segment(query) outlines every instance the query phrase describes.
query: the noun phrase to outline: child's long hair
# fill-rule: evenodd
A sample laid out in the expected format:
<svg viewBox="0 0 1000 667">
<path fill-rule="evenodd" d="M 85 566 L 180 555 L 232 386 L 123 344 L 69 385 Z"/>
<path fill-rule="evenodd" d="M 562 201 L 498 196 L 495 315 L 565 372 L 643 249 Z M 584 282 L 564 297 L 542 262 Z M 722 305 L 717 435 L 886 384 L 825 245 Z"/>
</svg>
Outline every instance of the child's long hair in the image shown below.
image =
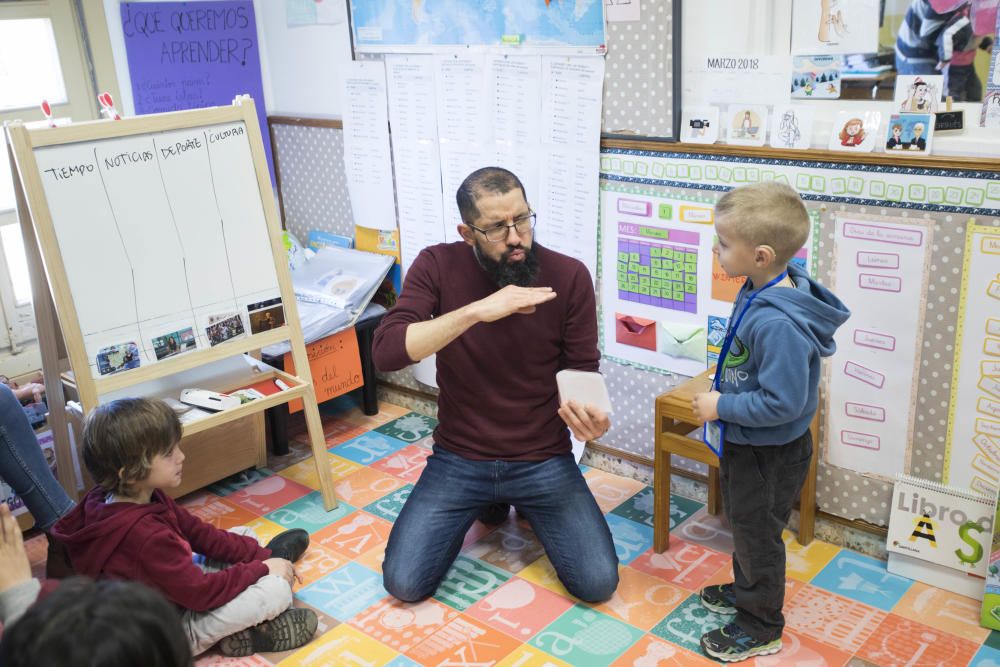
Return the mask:
<svg viewBox="0 0 1000 667">
<path fill-rule="evenodd" d="M 173 409 L 161 400 L 141 398 L 124 398 L 102 405 L 89 414 L 83 432 L 83 457 L 85 465 L 96 483 L 105 490 L 120 495 L 130 495 L 132 483 L 147 478 L 154 457 L 168 453 L 181 439 L 182 427 Z"/>
</svg>

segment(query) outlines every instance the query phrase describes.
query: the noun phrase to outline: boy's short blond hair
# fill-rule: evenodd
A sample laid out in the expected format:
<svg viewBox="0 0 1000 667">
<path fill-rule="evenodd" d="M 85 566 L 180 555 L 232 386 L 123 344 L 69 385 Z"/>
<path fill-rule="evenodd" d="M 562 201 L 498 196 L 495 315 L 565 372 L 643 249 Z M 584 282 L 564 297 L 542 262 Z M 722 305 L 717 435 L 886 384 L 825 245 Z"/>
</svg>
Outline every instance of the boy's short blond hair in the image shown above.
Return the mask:
<svg viewBox="0 0 1000 667">
<path fill-rule="evenodd" d="M 106 491 L 122 495 L 130 495 L 132 483 L 146 478 L 149 474 L 153 459 L 158 455 L 167 454 L 181 439 L 182 427 L 173 409 L 162 401 L 143 398 L 127 398 L 113 401 L 98 407 L 87 417 L 83 434 L 83 457 L 85 465 L 97 484 Z"/>
<path fill-rule="evenodd" d="M 715 208 L 716 220 L 724 218 L 732 220 L 734 233 L 742 240 L 753 246 L 766 245 L 774 249 L 777 264 L 785 265 L 803 247 L 809 235 L 810 219 L 806 208 L 797 192 L 789 186 L 775 181 L 767 181 L 733 189 L 720 198 Z"/>
</svg>

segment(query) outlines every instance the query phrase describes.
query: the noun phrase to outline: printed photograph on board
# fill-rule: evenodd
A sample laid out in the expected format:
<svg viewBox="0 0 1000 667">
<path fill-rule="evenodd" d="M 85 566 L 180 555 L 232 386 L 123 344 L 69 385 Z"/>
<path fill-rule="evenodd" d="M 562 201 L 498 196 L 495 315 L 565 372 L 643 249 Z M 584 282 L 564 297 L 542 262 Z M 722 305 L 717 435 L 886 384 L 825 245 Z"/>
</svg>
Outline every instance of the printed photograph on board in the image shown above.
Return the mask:
<svg viewBox="0 0 1000 667">
<path fill-rule="evenodd" d="M 285 316 L 280 297 L 256 303 L 248 304 L 247 309 L 249 318 L 251 333 L 255 334 L 270 330 L 281 326 L 285 324 Z"/>
<path fill-rule="evenodd" d="M 206 329 L 206 334 L 211 347 L 242 335 L 246 332 L 241 316 L 237 313 L 228 313 L 208 317 L 209 326 Z"/>
<path fill-rule="evenodd" d="M 141 363 L 139 348 L 135 342 L 129 342 L 112 345 L 99 349 L 96 358 L 99 374 L 105 375 L 139 367 Z"/>
<path fill-rule="evenodd" d="M 192 327 L 187 327 L 152 339 L 154 354 L 158 361 L 195 348 L 196 346 L 196 338 Z"/>
</svg>

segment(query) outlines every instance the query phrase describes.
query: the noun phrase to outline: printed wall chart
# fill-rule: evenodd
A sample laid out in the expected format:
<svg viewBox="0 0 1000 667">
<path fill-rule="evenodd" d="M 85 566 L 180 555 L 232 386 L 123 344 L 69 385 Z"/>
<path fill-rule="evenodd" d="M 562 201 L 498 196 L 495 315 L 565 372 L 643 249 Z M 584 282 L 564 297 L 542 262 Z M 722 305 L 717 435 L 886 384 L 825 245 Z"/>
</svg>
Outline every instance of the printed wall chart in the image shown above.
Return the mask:
<svg viewBox="0 0 1000 667">
<path fill-rule="evenodd" d="M 837 215 L 835 230 L 835 276 L 832 288 L 852 312 L 850 320 L 835 333 L 837 351 L 826 368 L 829 376 L 826 438 L 827 463 L 852 470 L 887 477 L 908 471 L 916 382 L 919 369 L 932 228 L 931 223 L 910 221 L 899 218 Z"/>
<path fill-rule="evenodd" d="M 744 279 L 728 277 L 714 259 L 712 248 L 714 241 L 714 203 L 709 200 L 665 198 L 643 189 L 603 185 L 601 201 L 602 239 L 602 320 L 605 354 L 617 360 L 651 369 L 693 376 L 705 370 L 713 352 L 717 353 L 735 297 Z M 811 240 L 793 260 L 812 271 Z"/>
</svg>

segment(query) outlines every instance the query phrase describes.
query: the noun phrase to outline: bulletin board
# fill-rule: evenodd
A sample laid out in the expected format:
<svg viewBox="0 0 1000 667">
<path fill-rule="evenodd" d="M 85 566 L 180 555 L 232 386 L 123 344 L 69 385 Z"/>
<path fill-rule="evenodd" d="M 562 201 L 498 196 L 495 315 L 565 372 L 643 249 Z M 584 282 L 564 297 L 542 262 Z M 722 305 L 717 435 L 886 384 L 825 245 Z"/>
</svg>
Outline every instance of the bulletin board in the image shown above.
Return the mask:
<svg viewBox="0 0 1000 667">
<path fill-rule="evenodd" d="M 839 255 L 855 260 L 854 281 L 863 273 L 897 274 L 894 259 L 872 255 L 902 253 L 868 248 L 836 248 L 837 220 L 870 221 L 908 229 L 905 248 L 916 250 L 915 261 L 927 258 L 925 278 L 917 271 L 913 292 L 924 295 L 919 321 L 912 323 L 916 350 L 900 379 L 912 383 L 910 433 L 892 433 L 895 457 L 910 456 L 901 463 L 913 476 L 945 482 L 950 410 L 954 404 L 965 424 L 964 439 L 970 443 L 988 425 L 989 414 L 975 414 L 979 401 L 948 396 L 956 363 L 961 363 L 962 373 L 975 374 L 973 385 L 961 383 L 979 398 L 989 395 L 976 386 L 983 376 L 988 321 L 981 317 L 968 327 L 975 329 L 972 344 L 958 341 L 960 298 L 963 288 L 968 229 L 971 224 L 981 237 L 1000 235 L 1000 174 L 980 161 L 969 161 L 965 170 L 958 163 L 946 169 L 880 164 L 875 156 L 868 165 L 738 154 L 733 149 L 700 153 L 693 147 L 656 151 L 644 144 L 613 143 L 602 150 L 602 187 L 641 189 L 667 201 L 697 199 L 714 202 L 730 188 L 760 179 L 769 170 L 797 188 L 819 224 L 816 244 L 816 277 L 826 286 L 835 286 L 838 274 L 835 265 Z M 600 440 L 604 446 L 641 459 L 652 458 L 653 436 L 649 404 L 657 396 L 687 378 L 679 374 L 658 372 L 606 358 L 601 363 L 616 410 L 610 432 Z M 833 464 L 824 458 L 818 463 L 817 498 L 825 513 L 887 525 L 892 486 L 882 475 Z M 967 289 L 984 303 L 995 301 L 986 292 L 993 283 L 988 267 L 975 289 Z M 828 403 L 821 425 L 821 441 L 827 444 L 832 435 Z M 956 438 L 951 452 L 964 451 L 969 472 L 975 452 Z M 704 474 L 699 464 L 675 458 L 674 466 Z M 858 250 L 863 264 L 890 263 L 885 267 L 857 267 Z M 922 230 L 919 246 L 913 246 L 912 230 Z M 887 339 L 867 335 L 863 342 L 877 344 Z M 892 365 L 885 375 L 900 374 L 900 365 Z M 988 253 L 979 253 L 984 267 L 990 266 Z M 983 307 L 970 305 L 966 312 L 983 313 Z M 889 281 L 868 284 L 896 289 Z M 844 330 L 853 339 L 855 327 Z M 837 355 L 831 362 L 846 362 Z M 951 454 L 952 466 L 960 459 Z M 958 361 L 959 348 L 966 357 Z M 804 154 L 815 159 L 816 151 Z"/>
<path fill-rule="evenodd" d="M 715 199 L 693 193 L 668 196 L 644 185 L 604 182 L 601 188 L 601 228 L 602 248 L 600 273 L 602 350 L 606 358 L 648 370 L 696 376 L 717 360 L 732 307 L 745 278 L 729 278 L 713 256 Z M 811 274 L 815 274 L 815 225 L 819 215 L 811 215 L 812 225 L 806 244 L 790 260 Z M 632 172 L 646 165 L 625 155 L 610 157 L 610 163 Z M 661 165 L 654 165 L 659 176 L 666 175 Z"/>
</svg>

